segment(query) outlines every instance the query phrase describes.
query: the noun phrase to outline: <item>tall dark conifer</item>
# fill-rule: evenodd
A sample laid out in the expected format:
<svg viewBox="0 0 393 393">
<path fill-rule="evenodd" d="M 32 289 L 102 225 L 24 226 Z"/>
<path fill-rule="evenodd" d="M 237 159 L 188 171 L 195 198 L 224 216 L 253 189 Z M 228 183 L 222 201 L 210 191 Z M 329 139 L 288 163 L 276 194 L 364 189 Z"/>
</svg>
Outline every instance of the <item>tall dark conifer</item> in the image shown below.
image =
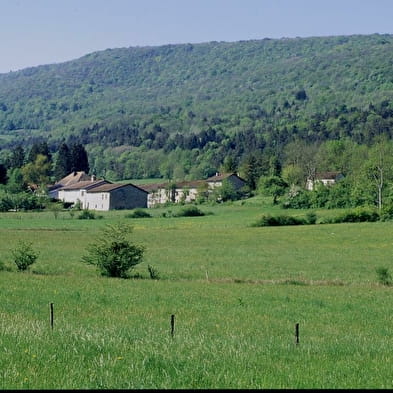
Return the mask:
<svg viewBox="0 0 393 393">
<path fill-rule="evenodd" d="M 71 156 L 71 171 L 83 171 L 87 173 L 89 173 L 89 165 L 87 153 L 83 145 L 79 143 L 76 143 L 71 146 L 70 150 Z"/>
<path fill-rule="evenodd" d="M 7 174 L 7 170 L 5 166 L 6 165 L 4 165 L 0 163 L 0 184 L 6 184 L 8 179 Z"/>
<path fill-rule="evenodd" d="M 45 142 L 37 143 L 33 144 L 33 145 L 30 150 L 28 157 L 28 162 L 35 162 L 36 159 L 38 154 L 39 154 L 43 155 L 47 157 L 48 162 L 52 162 L 52 156 L 49 149 L 47 142 L 43 141 Z"/>
<path fill-rule="evenodd" d="M 71 154 L 70 150 L 67 144 L 66 143 L 62 143 L 59 148 L 57 157 L 55 162 L 54 171 L 54 175 L 56 180 L 60 180 L 62 178 L 66 176 L 72 171 Z"/>
<path fill-rule="evenodd" d="M 11 169 L 16 168 L 21 168 L 25 163 L 25 152 L 24 148 L 20 145 L 17 145 L 12 151 L 9 166 Z"/>
</svg>

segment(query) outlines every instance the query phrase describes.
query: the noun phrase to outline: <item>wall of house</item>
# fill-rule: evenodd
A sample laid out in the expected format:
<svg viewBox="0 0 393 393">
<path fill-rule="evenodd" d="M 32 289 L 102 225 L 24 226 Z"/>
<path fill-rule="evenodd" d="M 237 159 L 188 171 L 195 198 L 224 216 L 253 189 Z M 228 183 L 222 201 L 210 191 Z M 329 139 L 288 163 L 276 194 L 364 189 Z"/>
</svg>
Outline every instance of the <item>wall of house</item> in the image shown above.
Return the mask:
<svg viewBox="0 0 393 393">
<path fill-rule="evenodd" d="M 230 175 L 232 176 L 228 176 L 225 180 L 230 181 L 236 190 L 237 188 L 237 190 L 241 188 L 245 185 L 245 182 L 241 179 L 238 177 L 234 175 Z M 222 185 L 223 180 L 218 180 L 220 181 L 210 181 L 208 182 L 209 188 L 213 189 L 217 187 L 221 187 Z"/>
<path fill-rule="evenodd" d="M 189 188 L 185 189 L 181 188 L 179 188 L 175 190 L 175 201 L 176 203 L 183 202 L 188 203 L 196 200 L 196 199 L 198 192 L 196 188 Z"/>
<path fill-rule="evenodd" d="M 109 210 L 110 200 L 110 193 L 108 192 L 98 192 L 96 193 L 86 193 L 86 197 L 84 203 L 85 203 L 85 207 L 86 209 L 95 210 L 105 211 Z"/>
<path fill-rule="evenodd" d="M 244 181 L 238 177 L 234 175 L 232 175 L 227 178 L 233 185 L 237 190 L 245 186 L 245 181 Z"/>
<path fill-rule="evenodd" d="M 58 194 L 58 198 L 64 202 L 76 203 L 77 200 L 81 201 L 82 205 L 82 209 L 83 207 L 86 191 L 84 190 L 59 190 Z"/>
<path fill-rule="evenodd" d="M 148 207 L 151 207 L 155 205 L 162 204 L 163 204 L 169 201 L 167 190 L 163 188 L 159 189 L 149 193 L 147 201 Z"/>
<path fill-rule="evenodd" d="M 147 206 L 147 193 L 139 189 L 132 186 L 126 186 L 116 189 L 112 190 L 110 194 L 109 205 L 109 209 L 123 209 L 146 208 Z"/>
</svg>

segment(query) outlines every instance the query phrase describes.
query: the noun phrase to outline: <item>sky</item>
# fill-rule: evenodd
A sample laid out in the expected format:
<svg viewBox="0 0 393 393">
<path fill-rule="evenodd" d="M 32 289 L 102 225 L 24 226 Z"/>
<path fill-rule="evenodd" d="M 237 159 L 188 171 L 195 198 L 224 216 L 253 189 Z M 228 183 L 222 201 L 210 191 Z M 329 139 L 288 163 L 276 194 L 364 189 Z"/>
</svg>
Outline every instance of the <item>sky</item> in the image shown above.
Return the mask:
<svg viewBox="0 0 393 393">
<path fill-rule="evenodd" d="M 76 59 L 92 52 L 113 48 L 221 41 L 233 42 L 243 40 L 270 38 L 284 38 L 362 34 L 393 34 L 393 0 L 0 0 L 0 74 L 38 65 L 58 63 Z"/>
</svg>

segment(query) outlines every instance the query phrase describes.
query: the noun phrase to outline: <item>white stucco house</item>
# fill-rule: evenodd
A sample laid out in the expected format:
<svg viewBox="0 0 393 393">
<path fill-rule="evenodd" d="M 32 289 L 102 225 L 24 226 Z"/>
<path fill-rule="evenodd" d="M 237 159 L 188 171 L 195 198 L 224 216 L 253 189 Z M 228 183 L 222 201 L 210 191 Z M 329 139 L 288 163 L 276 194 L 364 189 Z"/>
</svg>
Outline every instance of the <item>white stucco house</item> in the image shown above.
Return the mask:
<svg viewBox="0 0 393 393">
<path fill-rule="evenodd" d="M 73 172 L 56 182 L 55 184 L 48 186 L 48 194 L 51 198 L 58 199 L 58 193 L 61 188 L 65 187 L 70 186 L 79 182 L 84 181 L 92 181 L 96 180 L 95 176 L 91 176 L 87 174 L 83 171 L 75 171 Z"/>
<path fill-rule="evenodd" d="M 171 183 L 164 183 L 140 185 L 140 187 L 148 192 L 148 207 L 166 203 L 168 202 L 177 203 L 185 203 L 192 202 L 196 200 L 200 192 L 208 193 L 213 191 L 214 188 L 222 186 L 224 180 L 227 180 L 232 183 L 237 190 L 243 187 L 247 183 L 236 174 L 232 173 L 216 173 L 216 175 L 204 180 L 186 181 Z"/>
<path fill-rule="evenodd" d="M 69 186 L 63 187 L 58 190 L 58 199 L 62 201 L 74 204 L 79 203 L 82 209 L 106 211 L 114 209 L 126 209 L 143 208 L 147 207 L 147 198 L 148 192 L 132 184 L 118 184 L 110 182 L 106 180 L 90 180 L 88 181 L 81 181 Z"/>
<path fill-rule="evenodd" d="M 58 195 L 57 199 L 61 200 L 61 201 L 70 203 L 75 204 L 79 202 L 82 209 L 86 209 L 87 203 L 86 197 L 87 195 L 87 191 L 93 188 L 103 184 L 112 184 L 108 181 L 104 180 L 94 180 L 80 181 L 70 185 L 62 187 L 63 188 L 58 189 Z"/>
<path fill-rule="evenodd" d="M 327 186 L 333 185 L 344 177 L 342 173 L 340 172 L 335 172 L 331 171 L 333 172 L 324 172 L 316 173 L 314 177 L 312 178 L 308 178 L 306 184 L 306 189 L 310 191 L 314 189 L 315 185 L 319 183 L 324 185 Z"/>
<path fill-rule="evenodd" d="M 107 183 L 92 187 L 86 190 L 84 202 L 86 209 L 106 211 L 117 209 L 122 209 L 147 208 L 147 202 L 148 192 L 130 183 L 128 184 L 117 184 Z"/>
</svg>

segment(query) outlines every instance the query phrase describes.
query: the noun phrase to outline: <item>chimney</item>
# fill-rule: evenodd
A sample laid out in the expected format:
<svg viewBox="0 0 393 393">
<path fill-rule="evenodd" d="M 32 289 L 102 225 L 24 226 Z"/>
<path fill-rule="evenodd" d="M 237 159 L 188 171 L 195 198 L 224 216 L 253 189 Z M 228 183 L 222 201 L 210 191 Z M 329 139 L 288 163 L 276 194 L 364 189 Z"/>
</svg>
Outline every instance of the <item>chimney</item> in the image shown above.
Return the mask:
<svg viewBox="0 0 393 393">
<path fill-rule="evenodd" d="M 96 176 L 93 174 L 91 177 L 91 181 L 95 181 L 96 180 Z"/>
</svg>

